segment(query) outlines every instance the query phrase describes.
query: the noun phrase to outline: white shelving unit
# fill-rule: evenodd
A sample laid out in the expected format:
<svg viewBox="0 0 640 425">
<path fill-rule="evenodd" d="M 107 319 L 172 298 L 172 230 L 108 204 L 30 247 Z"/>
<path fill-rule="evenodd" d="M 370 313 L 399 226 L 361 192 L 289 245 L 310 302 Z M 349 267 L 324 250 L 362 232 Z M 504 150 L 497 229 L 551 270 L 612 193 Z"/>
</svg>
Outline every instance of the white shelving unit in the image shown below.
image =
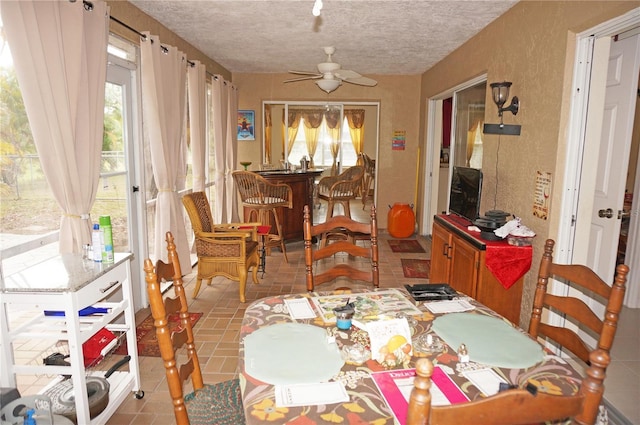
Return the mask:
<svg viewBox="0 0 640 425">
<path fill-rule="evenodd" d="M 135 312 L 133 312 L 130 262 L 131 253 L 116 253 L 114 264 L 103 264 L 85 260 L 79 255 L 63 254 L 5 278 L 0 294 L 0 384 L 4 387 L 16 387 L 16 375 L 70 375 L 74 388 L 84 388 L 85 391 L 75 391 L 75 405 L 78 424 L 105 424 L 128 395 L 133 392 L 137 398 L 142 398 L 135 330 Z M 130 359 L 127 371 L 113 373 L 107 380 L 109 384 L 109 403 L 103 411 L 91 420 L 86 387 L 86 377 L 90 375 L 104 376 L 104 372 L 95 367 L 85 368 L 82 345 L 103 327 L 126 339 Z M 44 365 L 40 363 L 16 364 L 14 354 L 14 342 L 30 340 L 50 341 L 52 347 L 62 342 L 68 346 L 68 366 Z M 11 327 L 11 314 L 25 310 L 41 311 L 31 319 Z M 109 308 L 109 313 L 79 317 L 78 311 L 89 306 Z M 64 311 L 64 316 L 48 316 L 43 313 L 47 310 Z M 52 381 L 43 391 L 62 380 L 61 376 Z"/>
</svg>

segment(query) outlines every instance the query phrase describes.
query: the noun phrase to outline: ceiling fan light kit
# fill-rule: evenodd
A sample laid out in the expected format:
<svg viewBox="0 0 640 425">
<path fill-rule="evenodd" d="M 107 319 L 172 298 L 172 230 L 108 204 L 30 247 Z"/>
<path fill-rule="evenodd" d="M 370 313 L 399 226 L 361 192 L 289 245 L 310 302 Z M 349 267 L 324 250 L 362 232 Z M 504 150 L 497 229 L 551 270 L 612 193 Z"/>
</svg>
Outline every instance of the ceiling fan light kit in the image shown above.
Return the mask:
<svg viewBox="0 0 640 425">
<path fill-rule="evenodd" d="M 341 84 L 339 80 L 327 79 L 322 79 L 318 80 L 315 82 L 318 87 L 329 94 L 331 92 L 338 88 Z"/>
<path fill-rule="evenodd" d="M 329 93 L 335 90 L 344 82 L 357 85 L 367 86 L 371 87 L 377 85 L 377 81 L 363 76 L 355 71 L 342 69 L 340 64 L 333 61 L 332 56 L 335 52 L 335 48 L 330 46 L 323 49 L 327 57 L 326 61 L 317 64 L 317 72 L 303 71 L 297 71 L 293 70 L 288 72 L 298 75 L 304 76 L 283 81 L 287 83 L 308 80 L 315 80 L 316 85 L 322 90 Z"/>
</svg>

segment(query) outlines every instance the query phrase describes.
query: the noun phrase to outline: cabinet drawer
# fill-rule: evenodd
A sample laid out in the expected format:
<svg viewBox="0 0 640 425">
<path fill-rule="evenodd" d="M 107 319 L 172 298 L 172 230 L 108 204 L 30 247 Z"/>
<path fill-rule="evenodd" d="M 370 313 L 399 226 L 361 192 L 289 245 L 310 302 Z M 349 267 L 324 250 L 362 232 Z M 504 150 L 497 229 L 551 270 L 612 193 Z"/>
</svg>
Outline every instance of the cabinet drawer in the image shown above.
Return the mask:
<svg viewBox="0 0 640 425">
<path fill-rule="evenodd" d="M 77 294 L 78 302 L 81 309 L 104 299 L 122 287 L 122 284 L 128 279 L 127 268 L 127 261 L 110 270 L 106 273 L 79 290 Z"/>
</svg>

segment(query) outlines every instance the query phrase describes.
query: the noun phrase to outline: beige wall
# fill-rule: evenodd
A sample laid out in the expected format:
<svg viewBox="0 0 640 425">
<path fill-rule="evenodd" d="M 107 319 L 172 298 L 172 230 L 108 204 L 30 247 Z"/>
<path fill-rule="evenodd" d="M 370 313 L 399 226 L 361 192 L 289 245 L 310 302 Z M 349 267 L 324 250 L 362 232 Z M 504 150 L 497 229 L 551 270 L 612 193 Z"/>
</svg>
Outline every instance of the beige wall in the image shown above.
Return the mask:
<svg viewBox="0 0 640 425">
<path fill-rule="evenodd" d="M 505 80 L 513 82 L 510 95 L 517 95 L 521 102 L 519 115 L 505 114 L 505 124 L 521 124 L 523 133 L 519 136 L 484 135 L 483 160 L 484 183 L 481 211 L 492 210 L 495 196 L 496 207 L 522 217 L 525 224 L 536 232 L 533 265 L 525 280 L 521 322 L 527 325 L 531 308 L 537 270 L 545 239 L 557 235 L 560 193 L 567 132 L 571 82 L 575 52 L 575 34 L 622 14 L 639 5 L 637 1 L 566 1 L 521 1 L 485 29 L 423 75 L 421 93 L 425 100 L 483 73 L 488 74 L 488 83 Z M 532 216 L 532 205 L 534 193 L 534 178 L 536 171 L 551 172 L 553 180 L 550 219 L 545 221 Z M 496 108 L 487 90 L 485 123 L 498 123 Z M 426 105 L 425 101 L 419 116 L 424 116 Z M 423 146 L 426 141 L 422 137 L 420 142 Z"/>
<path fill-rule="evenodd" d="M 210 74 L 216 75 L 222 75 L 224 79 L 231 81 L 231 73 L 211 58 L 209 58 L 201 52 L 161 24 L 127 1 L 117 0 L 107 0 L 110 10 L 110 15 L 132 28 L 141 33 L 148 31 L 153 35 L 159 36 L 162 43 L 177 47 L 186 54 L 189 60 L 197 60 L 204 64 Z M 138 45 L 140 41 L 139 35 L 111 19 L 110 24 L 110 31 Z"/>
<path fill-rule="evenodd" d="M 420 117 L 418 113 L 420 98 L 419 94 L 420 76 L 404 76 L 366 75 L 377 80 L 379 85 L 372 87 L 363 87 L 345 83 L 335 91 L 329 94 L 322 91 L 311 81 L 286 84 L 282 82 L 292 76 L 288 74 L 251 74 L 233 73 L 233 81 L 239 90 L 239 109 L 257 110 L 256 141 L 238 143 L 238 157 L 259 164 L 261 160 L 262 132 L 262 123 L 259 117 L 263 100 L 290 101 L 300 100 L 307 101 L 319 101 L 380 102 L 380 146 L 376 164 L 378 176 L 378 193 L 377 204 L 380 228 L 386 228 L 388 205 L 398 202 L 413 203 L 416 189 L 416 162 L 419 136 Z M 394 130 L 406 130 L 406 151 L 391 151 L 391 138 Z M 367 132 L 375 130 L 367 127 Z"/>
</svg>

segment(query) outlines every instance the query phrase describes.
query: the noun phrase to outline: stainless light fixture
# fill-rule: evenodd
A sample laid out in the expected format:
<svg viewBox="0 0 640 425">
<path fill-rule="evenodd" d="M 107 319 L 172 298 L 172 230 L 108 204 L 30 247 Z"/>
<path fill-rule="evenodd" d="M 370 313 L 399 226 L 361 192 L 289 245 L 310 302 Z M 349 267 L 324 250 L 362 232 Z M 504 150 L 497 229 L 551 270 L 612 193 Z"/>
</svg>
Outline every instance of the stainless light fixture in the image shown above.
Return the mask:
<svg viewBox="0 0 640 425">
<path fill-rule="evenodd" d="M 511 99 L 511 103 L 506 108 L 504 105 L 509 97 L 509 93 L 512 83 L 504 81 L 505 82 L 491 83 L 490 86 L 492 90 L 492 98 L 498 108 L 498 114 L 500 118 L 500 124 L 484 124 L 484 133 L 493 134 L 520 135 L 521 125 L 505 125 L 503 122 L 503 112 L 507 111 L 515 115 L 519 112 L 519 100 L 517 96 L 515 96 Z"/>
<path fill-rule="evenodd" d="M 324 79 L 320 79 L 315 82 L 319 88 L 328 93 L 332 92 L 333 91 L 339 87 L 341 83 L 339 80 L 335 79 L 330 79 L 322 78 Z"/>
</svg>

